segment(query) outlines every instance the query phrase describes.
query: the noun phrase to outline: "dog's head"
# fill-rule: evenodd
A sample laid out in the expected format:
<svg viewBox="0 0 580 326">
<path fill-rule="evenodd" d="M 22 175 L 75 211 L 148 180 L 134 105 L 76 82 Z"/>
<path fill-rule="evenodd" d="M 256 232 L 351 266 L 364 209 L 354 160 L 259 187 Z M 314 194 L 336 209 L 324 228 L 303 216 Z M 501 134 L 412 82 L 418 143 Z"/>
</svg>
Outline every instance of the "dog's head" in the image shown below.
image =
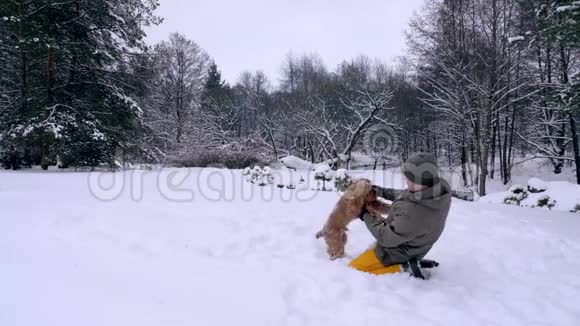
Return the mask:
<svg viewBox="0 0 580 326">
<path fill-rule="evenodd" d="M 378 197 L 377 198 L 377 193 L 374 187 L 371 186 L 371 188 L 367 195 L 366 200 L 367 205 L 369 203 L 374 202 L 376 201 Z"/>
<path fill-rule="evenodd" d="M 357 206 L 361 207 L 361 209 L 369 203 L 375 201 L 377 197 L 376 191 L 373 189 L 372 184 L 369 179 L 359 179 L 351 184 L 347 189 L 347 193 L 349 194 L 351 199 L 355 204 Z"/>
</svg>

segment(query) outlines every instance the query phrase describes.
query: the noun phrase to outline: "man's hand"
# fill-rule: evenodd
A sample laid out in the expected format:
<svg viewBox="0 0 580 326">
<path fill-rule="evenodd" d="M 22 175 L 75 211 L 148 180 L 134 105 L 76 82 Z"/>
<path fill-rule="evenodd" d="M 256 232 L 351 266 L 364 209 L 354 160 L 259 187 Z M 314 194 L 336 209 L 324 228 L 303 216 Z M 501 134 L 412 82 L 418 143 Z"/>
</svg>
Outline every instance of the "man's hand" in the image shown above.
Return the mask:
<svg viewBox="0 0 580 326">
<path fill-rule="evenodd" d="M 377 195 L 377 197 L 380 197 L 390 201 L 394 201 L 403 191 L 404 190 L 399 190 L 388 188 L 383 188 L 379 186 L 375 185 L 372 185 L 372 189 Z"/>
</svg>

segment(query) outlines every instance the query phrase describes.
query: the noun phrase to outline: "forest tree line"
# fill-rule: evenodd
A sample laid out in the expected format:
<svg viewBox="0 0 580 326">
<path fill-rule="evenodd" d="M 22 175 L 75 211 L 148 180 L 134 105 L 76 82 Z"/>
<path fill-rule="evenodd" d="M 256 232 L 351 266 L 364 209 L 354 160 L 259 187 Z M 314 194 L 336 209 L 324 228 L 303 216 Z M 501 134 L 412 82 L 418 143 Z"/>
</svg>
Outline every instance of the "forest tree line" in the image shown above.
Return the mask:
<svg viewBox="0 0 580 326">
<path fill-rule="evenodd" d="M 345 60 L 336 67 L 328 68 L 318 54 L 289 54 L 281 59 L 280 80 L 271 81 L 262 71 L 245 72 L 231 85 L 224 81 L 217 65 L 202 47 L 183 35 L 173 34 L 160 44 L 146 46 L 144 28 L 162 22 L 154 13 L 158 3 L 154 0 L 68 0 L 2 0 L 0 7 L 0 157 L 6 167 L 15 168 L 28 165 L 93 166 L 119 166 L 132 162 L 149 162 L 201 167 L 218 163 L 237 168 L 258 162 L 269 162 L 291 154 L 313 162 L 328 161 L 337 166 L 349 166 L 355 152 L 363 152 L 373 159 L 375 168 L 395 158 L 403 159 L 413 151 L 432 151 L 444 165 L 461 167 L 464 183 L 484 194 L 487 178 L 500 178 L 505 184 L 510 181 L 513 164 L 527 155 L 550 160 L 555 174 L 567 166 L 574 166 L 580 183 L 578 57 L 580 3 L 576 1 L 541 0 L 429 0 L 411 22 L 407 32 L 409 53 L 392 64 L 362 56 Z"/>
</svg>

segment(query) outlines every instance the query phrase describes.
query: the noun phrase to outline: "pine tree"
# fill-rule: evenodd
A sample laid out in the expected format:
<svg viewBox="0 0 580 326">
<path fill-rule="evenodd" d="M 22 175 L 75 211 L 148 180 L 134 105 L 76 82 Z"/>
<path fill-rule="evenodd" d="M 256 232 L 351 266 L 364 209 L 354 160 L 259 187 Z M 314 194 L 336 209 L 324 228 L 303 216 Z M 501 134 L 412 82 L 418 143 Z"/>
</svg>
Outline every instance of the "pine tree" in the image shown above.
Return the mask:
<svg viewBox="0 0 580 326">
<path fill-rule="evenodd" d="M 218 69 L 217 65 L 213 62 L 208 69 L 208 75 L 205 82 L 204 87 L 205 95 L 210 97 L 212 92 L 218 92 L 226 88 L 226 81 L 222 80 L 221 73 Z"/>
<path fill-rule="evenodd" d="M 134 146 L 134 139 L 139 138 L 142 112 L 134 100 L 127 95 L 130 90 L 123 81 L 123 72 L 119 69 L 128 58 L 130 53 L 142 51 L 144 34 L 143 26 L 158 23 L 159 19 L 152 14 L 158 3 L 153 0 L 130 1 L 116 0 L 104 0 L 59 2 L 50 0 L 23 1 L 13 1 L 1 8 L 0 17 L 8 17 L 7 31 L 3 39 L 4 52 L 9 52 L 0 67 L 13 60 L 17 63 L 4 85 L 12 85 L 14 98 L 0 109 L 6 112 L 2 126 L 2 148 L 22 148 L 21 159 L 24 163 L 49 165 L 56 162 L 58 156 L 65 165 L 86 166 L 96 166 L 103 163 L 113 164 L 118 150 Z"/>
<path fill-rule="evenodd" d="M 204 84 L 202 96 L 202 111 L 207 112 L 214 110 L 224 110 L 231 109 L 232 105 L 232 93 L 228 84 L 222 79 L 221 74 L 216 64 L 212 63 L 209 68 Z"/>
<path fill-rule="evenodd" d="M 570 75 L 572 61 L 570 53 L 577 52 L 580 47 L 580 5 L 578 1 L 566 0 L 551 0 L 546 4 L 541 4 L 536 11 L 536 15 L 544 27 L 539 36 L 542 39 L 548 40 L 557 44 L 559 59 L 560 71 L 559 76 L 560 91 L 558 95 L 558 99 L 568 119 L 570 126 L 573 152 L 576 170 L 576 175 L 577 183 L 580 184 L 580 143 L 577 116 L 580 112 L 580 74 Z"/>
</svg>

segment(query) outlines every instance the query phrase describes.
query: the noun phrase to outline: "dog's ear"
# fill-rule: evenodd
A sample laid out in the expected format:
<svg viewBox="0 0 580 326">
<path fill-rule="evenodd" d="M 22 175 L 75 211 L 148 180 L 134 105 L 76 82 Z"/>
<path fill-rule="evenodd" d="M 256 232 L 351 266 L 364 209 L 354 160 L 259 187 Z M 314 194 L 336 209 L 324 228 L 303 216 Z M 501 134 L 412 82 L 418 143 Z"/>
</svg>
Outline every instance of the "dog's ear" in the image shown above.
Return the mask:
<svg viewBox="0 0 580 326">
<path fill-rule="evenodd" d="M 357 181 L 353 186 L 351 190 L 352 193 L 355 198 L 366 198 L 366 197 L 370 191 L 371 191 L 372 187 L 371 183 L 366 180 L 362 179 L 362 180 Z"/>
<path fill-rule="evenodd" d="M 377 200 L 377 194 L 375 190 L 371 188 L 371 189 L 367 195 L 366 197 L 366 201 L 368 202 L 372 202 Z"/>
</svg>

